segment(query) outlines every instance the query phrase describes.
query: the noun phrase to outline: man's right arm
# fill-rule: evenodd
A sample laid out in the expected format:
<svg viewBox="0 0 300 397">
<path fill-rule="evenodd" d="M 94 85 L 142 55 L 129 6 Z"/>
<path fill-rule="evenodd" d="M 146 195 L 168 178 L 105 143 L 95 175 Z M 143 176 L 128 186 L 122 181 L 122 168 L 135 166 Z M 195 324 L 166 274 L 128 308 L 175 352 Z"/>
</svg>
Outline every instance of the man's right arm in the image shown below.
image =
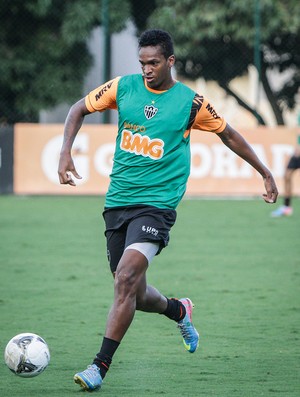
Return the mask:
<svg viewBox="0 0 300 397">
<path fill-rule="evenodd" d="M 90 113 L 85 104 L 85 98 L 83 98 L 80 100 L 71 107 L 66 119 L 65 123 L 64 132 L 64 137 L 60 155 L 59 166 L 58 168 L 59 180 L 61 184 L 68 184 L 72 186 L 76 186 L 76 185 L 71 175 L 72 173 L 77 179 L 81 179 L 81 176 L 77 173 L 71 154 L 71 149 L 76 136 L 78 132 L 82 125 L 85 116 Z"/>
<path fill-rule="evenodd" d="M 63 144 L 61 150 L 59 165 L 58 169 L 59 179 L 61 184 L 68 184 L 75 187 L 76 185 L 71 175 L 72 173 L 77 179 L 81 179 L 81 177 L 77 172 L 75 168 L 71 154 L 71 149 L 76 136 L 82 125 L 85 116 L 93 112 L 98 111 L 102 112 L 108 109 L 117 109 L 117 102 L 116 98 L 117 94 L 117 88 L 119 83 L 120 77 L 117 77 L 98 87 L 89 93 L 86 97 L 81 99 L 71 107 L 65 122 Z"/>
</svg>

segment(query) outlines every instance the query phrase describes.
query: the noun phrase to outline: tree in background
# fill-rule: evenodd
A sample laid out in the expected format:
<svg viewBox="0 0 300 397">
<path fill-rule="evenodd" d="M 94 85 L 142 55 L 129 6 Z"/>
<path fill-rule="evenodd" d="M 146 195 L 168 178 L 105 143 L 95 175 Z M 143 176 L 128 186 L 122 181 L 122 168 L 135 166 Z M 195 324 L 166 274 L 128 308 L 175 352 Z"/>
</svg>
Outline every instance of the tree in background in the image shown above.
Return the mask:
<svg viewBox="0 0 300 397">
<path fill-rule="evenodd" d="M 0 51 L 1 55 L 0 70 L 0 123 L 14 123 L 20 121 L 38 122 L 39 113 L 41 109 L 49 108 L 64 102 L 74 102 L 81 94 L 84 77 L 93 63 L 88 48 L 88 39 L 93 28 L 101 24 L 101 0 L 28 0 L 24 1 L 16 0 L 2 0 L 0 7 Z M 110 14 L 110 26 L 112 31 L 116 32 L 125 28 L 126 22 L 130 16 L 130 2 L 123 0 L 109 0 Z"/>
<path fill-rule="evenodd" d="M 156 0 L 130 0 L 131 9 L 131 13 L 132 19 L 136 28 L 136 32 L 139 36 L 143 30 L 144 31 L 147 27 L 147 23 L 149 18 L 154 11 L 158 5 Z"/>
<path fill-rule="evenodd" d="M 251 106 L 247 100 L 240 97 L 230 88 L 230 83 L 235 77 L 247 74 L 249 65 L 253 65 L 255 36 L 254 21 L 254 3 L 260 1 L 262 18 L 260 56 L 261 54 L 261 80 L 268 99 L 271 105 L 278 124 L 284 124 L 283 111 L 287 108 L 293 109 L 299 86 L 300 51 L 299 46 L 299 13 L 298 0 L 254 0 L 250 2 L 225 0 L 196 1 L 192 0 L 106 0 L 109 7 L 109 24 L 111 33 L 123 30 L 130 18 L 134 23 L 138 34 L 147 27 L 161 27 L 171 32 L 175 40 L 178 73 L 193 80 L 199 77 L 218 82 L 223 89 L 249 111 L 264 125 L 264 120 L 257 109 Z M 0 72 L 0 123 L 14 123 L 20 121 L 37 122 L 41 109 L 48 109 L 65 102 L 71 103 L 81 96 L 84 79 L 93 62 L 88 49 L 88 40 L 93 29 L 102 24 L 102 7 L 105 0 L 2 0 L 0 6 L 0 49 L 1 53 Z M 285 78 L 278 89 L 269 83 L 269 73 L 272 69 L 279 71 Z"/>
<path fill-rule="evenodd" d="M 255 5 L 260 5 L 261 24 L 260 29 L 259 61 L 261 66 L 259 71 L 262 85 L 273 112 L 278 125 L 284 125 L 283 111 L 287 108 L 291 109 L 295 108 L 297 93 L 299 94 L 300 72 L 300 24 L 300 9 L 298 0 L 254 0 L 250 2 L 242 0 L 215 0 L 205 1 L 183 0 L 161 0 L 158 7 L 149 19 L 148 27 L 160 27 L 169 31 L 174 38 L 176 51 L 178 73 L 191 79 L 202 78 L 216 81 L 228 94 L 233 96 L 239 103 L 256 117 L 260 124 L 265 124 L 264 120 L 258 109 L 236 93 L 230 87 L 230 82 L 236 77 L 247 74 L 249 66 L 255 64 L 254 49 L 256 41 L 255 16 Z M 282 77 L 276 86 L 272 86 L 270 79 L 270 71 L 277 71 Z"/>
</svg>

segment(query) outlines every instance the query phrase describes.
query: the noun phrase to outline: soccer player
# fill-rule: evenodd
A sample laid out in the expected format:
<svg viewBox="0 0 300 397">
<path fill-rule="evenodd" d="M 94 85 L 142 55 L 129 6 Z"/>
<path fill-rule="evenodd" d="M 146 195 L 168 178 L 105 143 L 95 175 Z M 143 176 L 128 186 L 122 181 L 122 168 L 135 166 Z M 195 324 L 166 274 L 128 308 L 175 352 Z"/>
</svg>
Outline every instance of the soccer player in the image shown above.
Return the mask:
<svg viewBox="0 0 300 397">
<path fill-rule="evenodd" d="M 139 60 L 142 73 L 115 78 L 97 88 L 72 106 L 66 119 L 58 172 L 60 183 L 75 186 L 75 178 L 81 178 L 74 166 L 71 154 L 72 145 L 86 115 L 96 111 L 102 112 L 108 109 L 116 109 L 118 113 L 118 127 L 113 166 L 103 214 L 105 222 L 108 258 L 114 279 L 114 300 L 108 316 L 105 334 L 100 350 L 86 370 L 76 373 L 73 380 L 85 389 L 91 391 L 100 388 L 112 361 L 113 356 L 132 321 L 136 310 L 162 314 L 176 322 L 182 336 L 185 349 L 192 354 L 197 349 L 199 336 L 192 322 L 192 301 L 188 298 L 177 299 L 165 297 L 156 288 L 147 284 L 146 271 L 151 261 L 168 243 L 170 230 L 176 219 L 176 207 L 184 195 L 190 170 L 190 134 L 192 129 L 214 133 L 222 140 L 224 144 L 249 163 L 261 174 L 266 191 L 263 197 L 266 203 L 275 203 L 278 195 L 275 182 L 270 172 L 258 158 L 250 146 L 239 133 L 232 128 L 215 110 L 209 101 L 180 82 L 173 79 L 171 70 L 175 62 L 172 39 L 167 32 L 160 30 L 147 30 L 139 38 Z"/>
<path fill-rule="evenodd" d="M 293 213 L 293 209 L 291 205 L 293 193 L 293 176 L 295 175 L 295 171 L 300 168 L 300 133 L 298 136 L 298 145 L 296 146 L 294 154 L 290 158 L 287 165 L 284 176 L 284 200 L 283 205 L 279 207 L 271 213 L 271 216 L 276 218 L 284 216 L 291 216 Z"/>
</svg>

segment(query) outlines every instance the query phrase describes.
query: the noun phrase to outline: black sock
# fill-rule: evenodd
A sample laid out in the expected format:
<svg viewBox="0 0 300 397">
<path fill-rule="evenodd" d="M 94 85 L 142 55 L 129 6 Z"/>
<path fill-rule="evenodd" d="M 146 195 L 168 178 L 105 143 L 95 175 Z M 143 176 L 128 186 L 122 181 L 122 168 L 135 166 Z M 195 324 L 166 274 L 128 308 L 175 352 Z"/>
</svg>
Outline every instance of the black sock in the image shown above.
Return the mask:
<svg viewBox="0 0 300 397">
<path fill-rule="evenodd" d="M 285 197 L 284 200 L 284 205 L 286 206 L 290 206 L 291 198 L 289 197 Z"/>
<path fill-rule="evenodd" d="M 166 310 L 161 314 L 163 314 L 169 318 L 177 322 L 182 320 L 185 316 L 186 315 L 186 311 L 185 307 L 182 303 L 182 302 L 177 299 L 173 298 L 170 299 L 166 297 L 168 305 Z"/>
<path fill-rule="evenodd" d="M 96 356 L 93 362 L 93 364 L 97 365 L 98 368 L 100 368 L 100 374 L 102 378 L 103 379 L 104 379 L 112 361 L 113 356 L 118 347 L 120 343 L 114 340 L 104 337 L 100 351 Z"/>
</svg>

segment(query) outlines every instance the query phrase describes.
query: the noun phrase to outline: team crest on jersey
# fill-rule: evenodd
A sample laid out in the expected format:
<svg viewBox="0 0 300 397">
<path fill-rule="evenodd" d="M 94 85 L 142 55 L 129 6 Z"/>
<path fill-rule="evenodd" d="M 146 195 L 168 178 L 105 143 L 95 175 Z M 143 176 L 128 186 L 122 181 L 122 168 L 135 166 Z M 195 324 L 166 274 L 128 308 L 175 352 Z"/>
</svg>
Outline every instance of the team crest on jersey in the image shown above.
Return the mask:
<svg viewBox="0 0 300 397">
<path fill-rule="evenodd" d="M 146 105 L 144 108 L 144 112 L 145 116 L 148 120 L 152 118 L 157 114 L 158 110 L 158 108 L 157 108 L 152 105 Z"/>
</svg>

